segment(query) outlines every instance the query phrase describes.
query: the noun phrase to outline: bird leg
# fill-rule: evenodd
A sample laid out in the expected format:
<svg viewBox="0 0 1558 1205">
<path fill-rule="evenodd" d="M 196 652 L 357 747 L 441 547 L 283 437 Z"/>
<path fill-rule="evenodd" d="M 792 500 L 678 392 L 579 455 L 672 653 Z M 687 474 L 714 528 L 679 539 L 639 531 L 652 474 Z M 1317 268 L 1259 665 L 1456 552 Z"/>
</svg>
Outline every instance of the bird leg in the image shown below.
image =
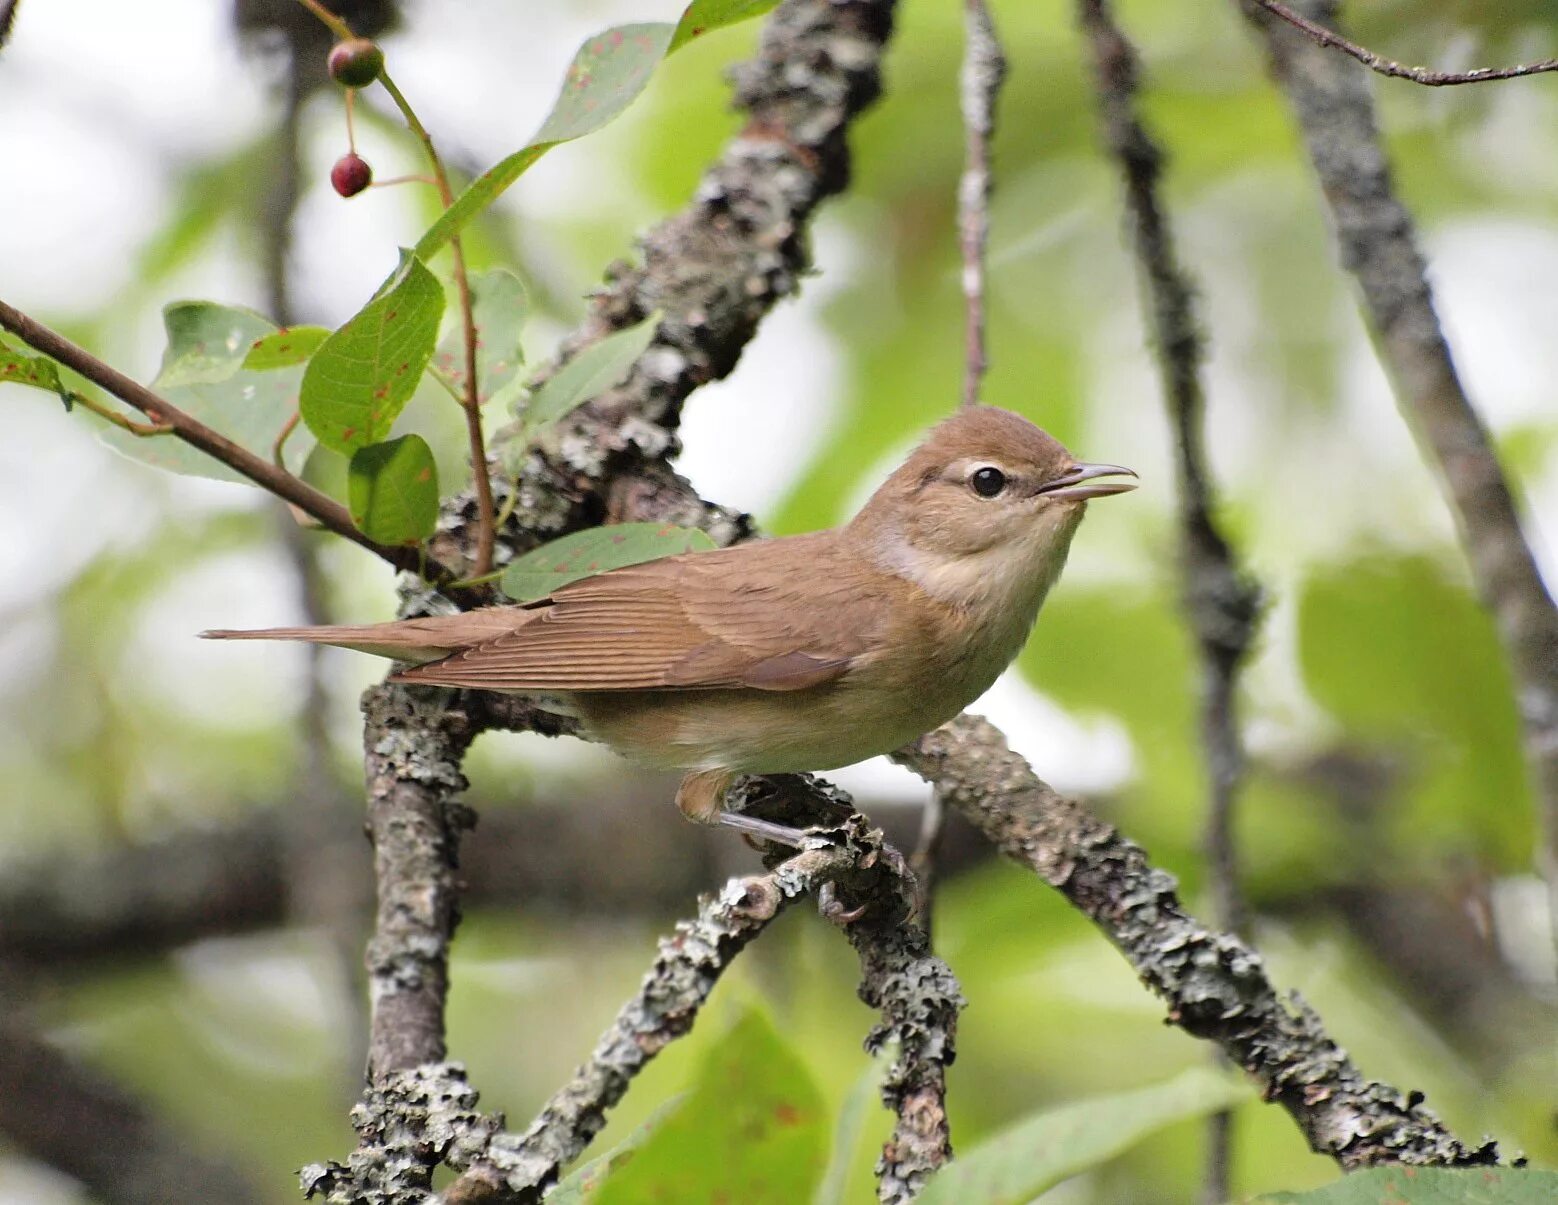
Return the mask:
<svg viewBox="0 0 1558 1205">
<path fill-rule="evenodd" d="M 722 825 L 761 839 L 803 849 L 808 834 L 803 830 L 745 815 L 723 810 L 724 795 L 734 776 L 726 770 L 711 770 L 688 773 L 677 790 L 676 805 L 688 819 L 696 823 Z"/>
</svg>

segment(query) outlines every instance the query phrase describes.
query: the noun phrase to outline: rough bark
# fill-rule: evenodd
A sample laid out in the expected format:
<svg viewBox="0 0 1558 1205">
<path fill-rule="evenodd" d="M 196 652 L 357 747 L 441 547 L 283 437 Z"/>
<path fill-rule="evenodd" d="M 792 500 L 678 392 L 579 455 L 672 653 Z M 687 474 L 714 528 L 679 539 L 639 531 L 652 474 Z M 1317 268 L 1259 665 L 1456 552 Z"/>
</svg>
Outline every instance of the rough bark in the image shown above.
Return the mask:
<svg viewBox="0 0 1558 1205">
<path fill-rule="evenodd" d="M 1143 850 L 1096 817 L 1040 780 L 990 723 L 967 714 L 895 755 L 905 765 L 932 783 L 1007 856 L 1038 873 L 1092 921 L 1123 954 L 1144 983 L 1167 1001 L 1169 1021 L 1192 1035 L 1213 1042 L 1260 1084 L 1264 1097 L 1288 1110 L 1313 1150 L 1332 1157 L 1348 1169 L 1393 1162 L 1446 1166 L 1488 1166 L 1499 1161 L 1495 1143 L 1468 1148 L 1421 1104 L 1422 1097 L 1367 1079 L 1325 1032 L 1317 1015 L 1294 994 L 1280 996 L 1267 978 L 1259 954 L 1232 935 L 1203 925 L 1183 909 L 1172 876 L 1150 865 Z"/>
</svg>

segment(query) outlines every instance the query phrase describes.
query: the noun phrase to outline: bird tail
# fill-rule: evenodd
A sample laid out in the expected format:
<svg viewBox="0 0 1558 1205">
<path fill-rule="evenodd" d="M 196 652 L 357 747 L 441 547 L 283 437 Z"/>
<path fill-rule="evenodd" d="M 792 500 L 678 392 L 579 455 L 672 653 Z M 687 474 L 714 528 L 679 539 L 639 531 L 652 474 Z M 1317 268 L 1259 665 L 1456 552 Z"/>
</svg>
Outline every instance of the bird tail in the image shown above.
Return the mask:
<svg viewBox="0 0 1558 1205">
<path fill-rule="evenodd" d="M 328 625 L 241 630 L 208 630 L 199 634 L 204 639 L 290 641 L 332 645 L 396 660 L 417 663 L 431 662 L 519 627 L 524 621 L 510 608 L 493 608 L 486 612 L 475 612 L 364 625 Z"/>
</svg>

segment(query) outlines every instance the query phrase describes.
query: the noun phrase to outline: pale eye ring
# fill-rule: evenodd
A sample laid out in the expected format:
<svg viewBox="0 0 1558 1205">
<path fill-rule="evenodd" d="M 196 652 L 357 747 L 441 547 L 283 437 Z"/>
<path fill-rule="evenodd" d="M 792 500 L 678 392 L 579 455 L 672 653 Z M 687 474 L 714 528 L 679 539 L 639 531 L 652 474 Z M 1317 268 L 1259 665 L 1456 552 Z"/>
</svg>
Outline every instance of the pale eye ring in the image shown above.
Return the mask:
<svg viewBox="0 0 1558 1205">
<path fill-rule="evenodd" d="M 987 465 L 976 469 L 969 478 L 969 485 L 978 496 L 989 499 L 998 496 L 1006 487 L 1008 483 L 1007 477 L 1000 469 Z"/>
</svg>

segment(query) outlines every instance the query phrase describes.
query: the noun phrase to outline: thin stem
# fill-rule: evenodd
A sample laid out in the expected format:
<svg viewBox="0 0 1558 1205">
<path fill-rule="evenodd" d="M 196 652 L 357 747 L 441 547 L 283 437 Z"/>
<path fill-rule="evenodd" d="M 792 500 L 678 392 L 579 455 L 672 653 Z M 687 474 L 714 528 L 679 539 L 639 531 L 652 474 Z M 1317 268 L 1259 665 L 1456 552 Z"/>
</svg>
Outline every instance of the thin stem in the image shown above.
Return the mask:
<svg viewBox="0 0 1558 1205">
<path fill-rule="evenodd" d="M 114 411 L 86 395 L 72 391 L 69 396 L 71 405 L 79 405 L 116 426 L 138 437 L 154 437 L 174 433 L 174 427 L 165 423 L 140 423 Z"/>
<path fill-rule="evenodd" d="M 415 549 L 381 545 L 360 532 L 343 506 L 308 484 L 210 428 L 51 329 L 0 300 L 0 325 L 36 350 L 46 354 L 152 419 L 157 424 L 169 427 L 173 435 L 224 464 L 256 484 L 311 515 L 325 527 L 372 552 L 402 570 L 417 572 L 420 557 Z M 441 584 L 454 578 L 445 566 L 434 564 L 434 580 Z"/>
<path fill-rule="evenodd" d="M 1335 31 L 1313 21 L 1278 0 L 1249 0 L 1256 5 L 1301 31 L 1322 47 L 1337 49 L 1378 73 L 1389 77 L 1406 79 L 1425 86 L 1450 86 L 1518 78 L 1558 70 L 1558 58 L 1503 68 L 1477 68 L 1459 72 L 1443 72 L 1405 65 L 1382 56 L 1345 38 Z"/>
<path fill-rule="evenodd" d="M 348 136 L 348 148 L 351 153 L 356 153 L 355 128 L 355 108 L 356 88 L 347 88 L 345 92 L 344 107 L 346 128 Z"/>
<path fill-rule="evenodd" d="M 283 455 L 284 446 L 300 422 L 300 410 L 295 410 L 283 425 L 272 447 L 272 459 L 276 466 L 285 470 Z"/>
<path fill-rule="evenodd" d="M 996 30 L 984 0 L 965 0 L 965 51 L 960 77 L 960 103 L 965 132 L 966 156 L 958 193 L 962 283 L 965 300 L 965 370 L 962 398 L 963 406 L 978 405 L 981 382 L 987 368 L 985 296 L 985 257 L 989 228 L 989 205 L 992 192 L 990 141 L 994 130 L 995 104 L 1008 67 Z"/>
<path fill-rule="evenodd" d="M 335 34 L 339 40 L 349 40 L 356 36 L 343 19 L 328 9 L 318 0 L 298 0 Z"/>
<path fill-rule="evenodd" d="M 477 358 L 478 338 L 469 279 L 460 238 L 456 235 L 450 239 L 456 289 L 460 307 L 464 338 L 465 376 L 463 407 L 465 414 L 478 512 L 477 546 L 472 565 L 472 576 L 480 576 L 492 570 L 496 535 L 494 502 L 482 428 Z M 433 172 L 434 181 L 446 209 L 454 204 L 454 196 L 445 167 L 427 130 L 404 95 L 387 72 L 381 72 L 379 79 L 424 149 Z"/>
</svg>

